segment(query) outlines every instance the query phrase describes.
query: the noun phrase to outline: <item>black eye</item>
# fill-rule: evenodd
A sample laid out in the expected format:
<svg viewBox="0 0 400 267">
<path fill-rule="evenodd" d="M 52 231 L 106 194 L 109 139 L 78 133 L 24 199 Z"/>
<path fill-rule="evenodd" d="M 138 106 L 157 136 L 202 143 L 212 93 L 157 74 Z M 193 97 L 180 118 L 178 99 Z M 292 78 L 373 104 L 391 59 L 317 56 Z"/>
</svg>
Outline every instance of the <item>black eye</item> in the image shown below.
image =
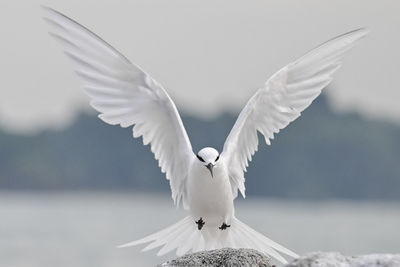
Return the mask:
<svg viewBox="0 0 400 267">
<path fill-rule="evenodd" d="M 204 160 L 201 156 L 197 155 L 196 155 L 198 159 L 202 162 L 206 162 Z"/>
<path fill-rule="evenodd" d="M 215 160 L 215 162 L 219 160 L 219 154 Z"/>
</svg>

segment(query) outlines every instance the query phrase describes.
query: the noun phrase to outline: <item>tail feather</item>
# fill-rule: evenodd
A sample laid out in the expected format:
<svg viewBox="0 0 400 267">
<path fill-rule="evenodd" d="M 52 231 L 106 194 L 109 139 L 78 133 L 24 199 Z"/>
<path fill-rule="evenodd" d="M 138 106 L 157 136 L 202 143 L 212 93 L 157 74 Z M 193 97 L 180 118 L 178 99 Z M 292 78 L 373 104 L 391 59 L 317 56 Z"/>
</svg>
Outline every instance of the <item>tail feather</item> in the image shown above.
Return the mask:
<svg viewBox="0 0 400 267">
<path fill-rule="evenodd" d="M 187 239 L 183 240 L 182 244 L 177 249 L 176 254 L 179 256 L 183 255 L 189 251 L 191 249 L 195 250 L 198 247 L 194 246 L 193 245 L 193 249 L 191 244 L 194 243 L 196 244 L 198 242 L 193 242 L 190 240 L 197 240 L 197 238 L 195 235 L 198 233 L 194 231 L 194 232 L 191 233 Z"/>
<path fill-rule="evenodd" d="M 176 238 L 171 240 L 171 242 L 167 242 L 163 248 L 157 253 L 158 256 L 166 254 L 169 252 L 173 251 L 173 250 L 181 247 L 182 246 L 182 242 L 189 237 L 192 232 L 193 234 L 193 229 L 187 225 L 184 225 L 185 229 L 182 229 L 179 235 L 173 235 L 177 237 Z M 170 237 L 173 237 L 171 234 Z"/>
<path fill-rule="evenodd" d="M 168 248 L 169 246 L 173 244 L 182 232 L 183 228 L 187 225 L 182 225 L 182 228 L 177 227 L 169 233 L 165 235 L 161 236 L 156 239 L 146 247 L 142 251 L 147 251 L 160 246 L 164 245 L 164 247 L 159 251 L 157 255 L 160 256 L 166 253 L 168 253 L 168 251 L 164 253 Z"/>
<path fill-rule="evenodd" d="M 250 247 L 254 247 L 256 249 L 265 253 L 266 254 L 271 256 L 275 258 L 279 261 L 283 263 L 287 262 L 285 258 L 283 258 L 275 249 L 270 246 L 266 245 L 261 238 L 253 233 L 251 228 L 247 227 L 247 225 L 244 225 L 244 227 L 238 227 L 244 235 L 252 238 L 247 238 L 248 242 L 250 243 Z"/>
<path fill-rule="evenodd" d="M 276 250 L 278 251 L 294 258 L 297 258 L 298 256 L 297 254 L 290 250 L 275 242 L 263 235 L 259 233 L 242 222 L 236 219 L 236 220 L 241 226 L 243 228 L 247 230 L 259 239 L 267 246 L 271 247 Z"/>
<path fill-rule="evenodd" d="M 182 245 L 182 246 L 177 249 L 177 253 L 175 253 L 179 256 L 181 256 L 190 251 L 195 252 L 201 251 L 205 249 L 205 246 L 204 239 L 202 236 L 201 232 L 197 230 L 195 230 L 185 241 Z"/>
<path fill-rule="evenodd" d="M 190 216 L 186 217 L 180 221 L 158 232 L 152 234 L 141 239 L 137 240 L 118 246 L 118 248 L 121 248 L 134 246 L 147 243 L 158 240 L 161 241 L 165 239 L 165 237 L 175 230 L 178 229 L 188 223 L 189 217 Z M 154 243 L 156 242 L 154 242 L 147 246 L 145 249 L 149 246 L 148 250 L 155 248 L 162 245 L 163 243 L 159 245 L 154 246 L 150 247 L 150 245 Z"/>
<path fill-rule="evenodd" d="M 280 253 L 293 257 L 299 257 L 295 253 L 271 240 L 251 228 L 234 217 L 231 223 L 231 227 L 226 230 L 222 231 L 216 227 L 205 224 L 202 230 L 199 231 L 192 217 L 188 216 L 176 223 L 160 231 L 138 240 L 119 246 L 124 247 L 135 246 L 140 244 L 151 243 L 142 250 L 143 251 L 161 247 L 157 254 L 159 257 L 176 249 L 176 254 L 179 256 L 192 251 L 193 252 L 216 249 L 227 247 L 236 248 L 252 248 L 260 251 L 270 256 L 283 263 L 287 263 L 286 259 L 282 257 Z"/>
</svg>

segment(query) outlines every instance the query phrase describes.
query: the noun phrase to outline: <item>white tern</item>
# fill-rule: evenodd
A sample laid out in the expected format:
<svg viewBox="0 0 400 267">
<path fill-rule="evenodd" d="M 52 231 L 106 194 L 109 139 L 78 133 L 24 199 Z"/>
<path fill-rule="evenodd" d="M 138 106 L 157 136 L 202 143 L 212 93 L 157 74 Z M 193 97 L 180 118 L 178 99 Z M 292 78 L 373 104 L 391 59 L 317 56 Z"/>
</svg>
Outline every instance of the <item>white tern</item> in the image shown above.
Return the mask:
<svg viewBox="0 0 400 267">
<path fill-rule="evenodd" d="M 84 83 L 84 90 L 91 99 L 90 105 L 100 112 L 99 118 L 109 124 L 124 127 L 133 126 L 133 137 L 142 137 L 145 145 L 150 144 L 156 160 L 169 181 L 175 206 L 181 204 L 190 214 L 172 226 L 139 240 L 120 246 L 124 247 L 150 243 L 144 250 L 160 247 L 158 256 L 176 250 L 177 255 L 204 250 L 216 249 L 226 247 L 256 249 L 286 264 L 286 260 L 280 253 L 293 257 L 298 257 L 295 253 L 274 242 L 235 218 L 234 201 L 239 192 L 245 197 L 245 182 L 244 173 L 258 147 L 258 131 L 263 135 L 268 146 L 277 133 L 300 115 L 332 80 L 333 73 L 340 67 L 342 56 L 367 34 L 367 30 L 359 29 L 346 33 L 328 41 L 276 72 L 251 98 L 241 112 L 226 140 L 221 153 L 210 147 L 203 148 L 196 155 L 192 151 L 191 144 L 175 104 L 161 85 L 140 68 L 95 34 L 73 20 L 50 8 L 44 7 L 46 21 L 51 27 L 51 35 L 61 43 L 67 56 L 74 62 L 76 72 Z"/>
</svg>

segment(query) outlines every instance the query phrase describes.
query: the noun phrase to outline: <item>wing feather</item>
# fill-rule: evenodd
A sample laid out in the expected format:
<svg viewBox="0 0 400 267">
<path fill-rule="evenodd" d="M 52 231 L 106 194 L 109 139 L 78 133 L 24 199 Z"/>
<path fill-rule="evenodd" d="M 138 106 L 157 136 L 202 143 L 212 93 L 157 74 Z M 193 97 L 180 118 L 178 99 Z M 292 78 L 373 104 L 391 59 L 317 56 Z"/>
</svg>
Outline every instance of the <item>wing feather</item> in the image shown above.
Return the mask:
<svg viewBox="0 0 400 267">
<path fill-rule="evenodd" d="M 170 182 L 173 201 L 178 205 L 181 199 L 186 208 L 185 193 L 185 182 L 189 170 L 190 162 L 194 157 L 189 139 L 175 105 L 165 90 L 156 81 L 112 47 L 95 34 L 76 22 L 62 14 L 52 9 L 44 7 L 46 14 L 45 20 L 52 29 L 50 33 L 62 46 L 66 55 L 71 59 L 75 66 L 75 71 L 82 80 L 85 93 L 91 98 L 90 105 L 100 113 L 99 118 L 109 124 L 125 127 L 133 126 L 133 138 L 142 136 L 144 145 L 150 144 L 153 153 L 166 177 Z"/>
<path fill-rule="evenodd" d="M 225 142 L 221 156 L 227 162 L 233 194 L 236 198 L 238 189 L 245 198 L 244 173 L 258 146 L 257 131 L 264 135 L 265 141 L 268 145 L 277 133 L 300 115 L 332 80 L 332 74 L 340 67 L 343 54 L 350 49 L 362 38 L 368 33 L 365 29 L 359 29 L 339 36 L 321 45 L 283 68 L 276 73 L 265 83 L 264 87 L 258 90 L 248 102 L 240 114 Z"/>
</svg>

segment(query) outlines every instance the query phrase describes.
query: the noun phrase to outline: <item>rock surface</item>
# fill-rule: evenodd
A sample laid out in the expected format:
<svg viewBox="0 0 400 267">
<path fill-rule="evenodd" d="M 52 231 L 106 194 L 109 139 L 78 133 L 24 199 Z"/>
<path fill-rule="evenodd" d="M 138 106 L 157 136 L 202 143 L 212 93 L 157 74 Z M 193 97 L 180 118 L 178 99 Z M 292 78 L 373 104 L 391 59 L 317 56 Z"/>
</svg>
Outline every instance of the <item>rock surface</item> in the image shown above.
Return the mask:
<svg viewBox="0 0 400 267">
<path fill-rule="evenodd" d="M 262 253 L 252 249 L 238 249 L 224 248 L 224 249 L 205 251 L 189 254 L 159 265 L 159 267 L 172 267 L 195 266 L 220 267 L 252 266 L 269 267 L 275 266 L 271 262 L 270 258 L 266 256 Z M 315 252 L 304 256 L 302 256 L 288 264 L 284 267 L 400 267 L 400 254 L 375 254 L 356 256 L 343 256 L 342 254 L 334 252 Z"/>
<path fill-rule="evenodd" d="M 292 262 L 285 266 L 288 267 L 400 267 L 400 254 L 392 255 L 394 254 L 375 254 L 355 256 L 343 256 L 342 254 L 333 252 L 316 252 L 301 257 L 292 261 Z"/>
<path fill-rule="evenodd" d="M 262 267 L 270 267 L 274 266 L 270 262 L 270 258 L 266 256 L 262 253 L 252 249 L 240 249 L 224 248 L 222 249 L 198 252 L 186 255 L 162 264 L 158 267 L 177 267 L 196 266 L 219 267 L 259 266 Z"/>
</svg>

